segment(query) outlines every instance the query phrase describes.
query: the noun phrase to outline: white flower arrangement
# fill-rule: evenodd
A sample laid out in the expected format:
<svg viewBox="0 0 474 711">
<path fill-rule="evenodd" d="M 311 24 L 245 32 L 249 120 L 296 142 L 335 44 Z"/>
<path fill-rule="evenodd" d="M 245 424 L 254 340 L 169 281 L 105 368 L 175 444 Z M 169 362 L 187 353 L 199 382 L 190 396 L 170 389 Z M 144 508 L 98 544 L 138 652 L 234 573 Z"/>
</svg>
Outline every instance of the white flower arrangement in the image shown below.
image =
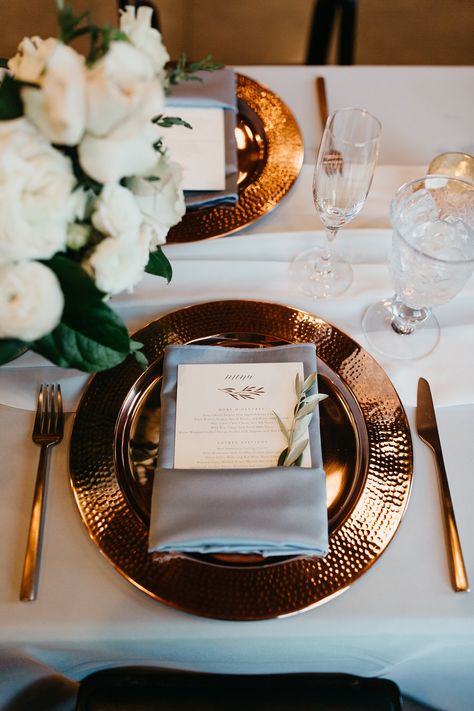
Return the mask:
<svg viewBox="0 0 474 711">
<path fill-rule="evenodd" d="M 163 130 L 182 120 L 164 115 L 166 90 L 198 69 L 219 68 L 208 59 L 189 65 L 184 58 L 172 67 L 160 33 L 151 26 L 152 8 L 128 6 L 121 14 L 120 29 L 94 26 L 87 13 L 78 18 L 58 0 L 59 39 L 23 38 L 0 83 L 0 365 L 25 345 L 58 365 L 94 372 L 113 367 L 132 353 L 143 363 L 140 345 L 131 340 L 124 324 L 107 303 L 107 296 L 134 288 L 146 271 L 171 280 L 172 267 L 161 249 L 169 229 L 179 222 L 185 211 L 180 166 L 168 160 Z M 92 43 L 87 57 L 82 56 L 68 43 L 87 33 Z"/>
</svg>

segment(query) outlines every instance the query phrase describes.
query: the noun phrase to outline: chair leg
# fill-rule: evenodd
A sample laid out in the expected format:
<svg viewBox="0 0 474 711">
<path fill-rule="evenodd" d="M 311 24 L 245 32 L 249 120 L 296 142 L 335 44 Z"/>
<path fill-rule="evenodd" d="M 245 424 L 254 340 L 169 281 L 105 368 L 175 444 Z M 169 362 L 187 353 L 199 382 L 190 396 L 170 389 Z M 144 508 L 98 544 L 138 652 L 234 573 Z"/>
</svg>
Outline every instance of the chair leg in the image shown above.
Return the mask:
<svg viewBox="0 0 474 711">
<path fill-rule="evenodd" d="M 306 60 L 306 64 L 315 65 L 321 65 L 327 63 L 330 41 L 334 27 L 336 11 L 339 0 L 316 0 L 314 7 L 308 45 Z"/>
<path fill-rule="evenodd" d="M 341 8 L 340 26 L 339 47 L 339 65 L 349 65 L 353 64 L 357 13 L 357 0 L 343 0 Z"/>
<path fill-rule="evenodd" d="M 314 64 L 318 65 L 327 64 L 330 41 L 335 28 L 336 12 L 340 14 L 340 22 L 338 56 L 338 64 L 343 65 L 353 64 L 354 56 L 355 35 L 357 11 L 357 0 L 316 0 L 313 11 L 306 58 L 306 64 Z"/>
</svg>

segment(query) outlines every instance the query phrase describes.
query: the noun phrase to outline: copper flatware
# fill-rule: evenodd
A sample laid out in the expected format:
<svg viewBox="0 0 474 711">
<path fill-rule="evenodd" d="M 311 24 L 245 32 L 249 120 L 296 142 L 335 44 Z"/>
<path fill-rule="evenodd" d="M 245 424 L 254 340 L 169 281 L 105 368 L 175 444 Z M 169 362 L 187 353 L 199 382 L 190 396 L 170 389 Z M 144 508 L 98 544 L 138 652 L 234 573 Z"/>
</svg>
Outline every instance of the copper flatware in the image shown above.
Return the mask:
<svg viewBox="0 0 474 711">
<path fill-rule="evenodd" d="M 318 76 L 316 79 L 316 85 L 321 122 L 323 131 L 326 124 L 328 116 L 327 94 L 326 90 L 325 81 L 324 77 Z"/>
<path fill-rule="evenodd" d="M 334 175 L 338 173 L 342 174 L 343 168 L 343 158 L 341 153 L 335 149 L 331 142 L 329 145 L 329 150 L 327 150 L 323 157 L 323 165 L 327 175 Z M 328 117 L 328 107 L 326 87 L 324 77 L 318 76 L 316 79 L 316 86 L 321 122 L 323 130 L 325 129 Z"/>
<path fill-rule="evenodd" d="M 41 384 L 38 396 L 37 409 L 32 437 L 33 441 L 41 447 L 30 522 L 20 593 L 20 600 L 31 601 L 36 599 L 38 585 L 46 500 L 47 482 L 51 449 L 61 441 L 63 436 L 63 411 L 60 385 L 45 385 Z"/>
<path fill-rule="evenodd" d="M 469 584 L 463 558 L 461 546 L 444 462 L 430 387 L 428 382 L 424 378 L 420 378 L 418 384 L 416 418 L 416 425 L 419 437 L 434 451 L 436 460 L 441 499 L 445 526 L 448 557 L 451 579 L 453 587 L 456 592 L 469 591 Z"/>
</svg>

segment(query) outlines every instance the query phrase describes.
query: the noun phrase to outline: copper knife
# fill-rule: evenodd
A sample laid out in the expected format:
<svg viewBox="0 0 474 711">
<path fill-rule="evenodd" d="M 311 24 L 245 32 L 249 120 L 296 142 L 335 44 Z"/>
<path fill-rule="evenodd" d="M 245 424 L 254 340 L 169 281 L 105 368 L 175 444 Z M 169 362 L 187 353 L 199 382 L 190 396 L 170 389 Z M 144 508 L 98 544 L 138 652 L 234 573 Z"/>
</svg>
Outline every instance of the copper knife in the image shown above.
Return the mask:
<svg viewBox="0 0 474 711">
<path fill-rule="evenodd" d="M 428 382 L 424 378 L 420 378 L 418 382 L 416 417 L 416 426 L 419 437 L 433 450 L 436 460 L 440 493 L 445 526 L 446 540 L 449 566 L 452 585 L 456 592 L 469 591 L 469 584 L 463 558 L 460 540 L 456 523 L 442 451 L 430 387 Z"/>
</svg>

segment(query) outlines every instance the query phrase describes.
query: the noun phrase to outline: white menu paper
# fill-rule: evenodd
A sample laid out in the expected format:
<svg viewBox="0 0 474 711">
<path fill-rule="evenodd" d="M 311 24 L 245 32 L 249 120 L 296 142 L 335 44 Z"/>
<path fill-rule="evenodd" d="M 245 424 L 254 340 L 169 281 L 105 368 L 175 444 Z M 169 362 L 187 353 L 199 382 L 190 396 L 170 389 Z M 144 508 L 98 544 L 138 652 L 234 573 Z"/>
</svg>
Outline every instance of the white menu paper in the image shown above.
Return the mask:
<svg viewBox="0 0 474 711">
<path fill-rule="evenodd" d="M 225 131 L 224 112 L 223 108 L 207 107 L 168 107 L 168 114 L 178 116 L 191 125 L 191 129 L 184 126 L 176 125 L 166 130 L 165 143 L 172 159 L 180 164 L 183 169 L 183 182 L 182 186 L 184 190 L 223 190 L 225 186 Z"/>
<path fill-rule="evenodd" d="M 291 427 L 296 399 L 295 385 L 296 373 L 303 379 L 303 364 L 298 361 L 277 363 L 200 364 L 183 364 L 178 366 L 174 467 L 180 469 L 273 467 L 277 465 L 278 457 L 287 444 L 274 413 L 278 414 L 287 428 Z M 311 466 L 311 455 L 308 446 L 303 455 L 303 466 Z"/>
</svg>

